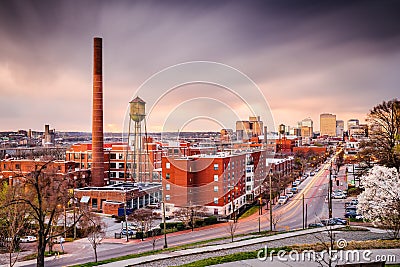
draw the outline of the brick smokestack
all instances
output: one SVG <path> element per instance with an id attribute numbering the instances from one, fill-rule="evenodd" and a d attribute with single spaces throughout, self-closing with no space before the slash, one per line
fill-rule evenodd
<path id="1" fill-rule="evenodd" d="M 104 170 L 103 129 L 103 103 L 102 68 L 102 38 L 96 37 L 94 39 L 93 76 L 93 95 L 92 128 L 92 157 L 91 176 L 92 174 L 91 185 L 94 186 L 105 186 L 104 177 Z"/>

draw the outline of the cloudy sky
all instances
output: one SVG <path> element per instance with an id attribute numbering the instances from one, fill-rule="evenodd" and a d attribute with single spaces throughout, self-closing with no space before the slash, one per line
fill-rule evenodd
<path id="1" fill-rule="evenodd" d="M 274 119 L 268 118 L 268 111 L 260 116 L 268 125 L 281 123 L 294 126 L 300 120 L 310 116 L 314 121 L 315 128 L 319 131 L 319 114 L 325 112 L 337 114 L 337 119 L 364 118 L 369 109 L 379 103 L 399 96 L 400 70 L 400 1 L 394 1 L 148 1 L 49 1 L 9 0 L 0 3 L 0 130 L 34 129 L 41 130 L 46 122 L 58 130 L 75 131 L 91 131 L 92 54 L 93 36 L 103 37 L 104 90 L 104 123 L 106 131 L 119 131 L 123 128 L 128 102 L 138 93 L 147 103 L 147 110 L 150 111 L 147 129 L 151 131 L 176 129 L 193 130 L 218 130 L 222 127 L 234 128 L 234 122 L 252 114 L 243 108 L 243 105 L 260 114 L 268 108 Z M 172 66 L 191 61 L 204 61 L 215 62 L 250 79 L 260 91 L 239 82 L 230 88 L 225 84 L 213 83 L 212 78 L 198 78 L 206 83 L 192 84 L 181 77 L 180 72 L 168 73 L 171 84 L 144 88 L 139 87 L 165 69 L 170 70 Z M 183 70 L 195 83 L 198 71 Z M 190 83 L 182 86 L 182 80 Z"/>

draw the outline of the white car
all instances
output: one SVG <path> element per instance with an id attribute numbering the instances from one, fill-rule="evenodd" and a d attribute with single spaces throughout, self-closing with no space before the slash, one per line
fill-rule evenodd
<path id="1" fill-rule="evenodd" d="M 282 205 L 286 203 L 288 201 L 288 197 L 286 195 L 284 196 L 280 196 L 278 200 L 278 204 Z"/>
<path id="2" fill-rule="evenodd" d="M 287 192 L 286 195 L 289 199 L 290 198 L 294 196 L 295 195 L 291 192 Z"/>
<path id="3" fill-rule="evenodd" d="M 33 242 L 37 241 L 37 238 L 34 236 L 25 236 L 20 238 L 20 242 L 25 243 Z"/>

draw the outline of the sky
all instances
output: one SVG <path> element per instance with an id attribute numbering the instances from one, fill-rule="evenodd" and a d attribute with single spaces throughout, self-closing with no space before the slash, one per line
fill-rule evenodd
<path id="1" fill-rule="evenodd" d="M 363 121 L 371 107 L 399 96 L 400 68 L 400 1 L 376 1 L 190 1 L 53 1 L 7 0 L 0 3 L 0 131 L 24 129 L 43 130 L 45 123 L 59 131 L 91 131 L 93 37 L 103 37 L 104 109 L 104 130 L 117 132 L 126 127 L 127 108 L 131 99 L 138 95 L 146 101 L 147 131 L 180 130 L 195 131 L 234 128 L 236 120 L 244 120 L 253 113 L 257 113 L 269 128 L 281 124 L 296 126 L 298 121 L 308 117 L 313 118 L 315 130 L 319 130 L 319 113 L 332 113 L 342 120 L 357 118 Z M 214 65 L 224 70 L 213 70 Z"/>

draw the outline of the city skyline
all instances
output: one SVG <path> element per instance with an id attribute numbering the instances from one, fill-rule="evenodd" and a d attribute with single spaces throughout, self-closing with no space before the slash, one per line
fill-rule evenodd
<path id="1" fill-rule="evenodd" d="M 371 108 L 378 103 L 398 97 L 400 57 L 400 20 L 397 15 L 400 5 L 394 1 L 353 1 L 337 4 L 332 1 L 317 4 L 311 1 L 296 3 L 267 1 L 235 2 L 184 2 L 174 1 L 166 3 L 153 1 L 143 2 L 128 2 L 86 1 L 78 3 L 63 1 L 18 2 L 5 0 L 0 8 L 0 35 L 2 39 L 0 46 L 0 130 L 32 129 L 39 130 L 47 123 L 58 130 L 89 132 L 91 128 L 92 62 L 92 40 L 94 36 L 104 37 L 104 128 L 106 132 L 121 131 L 129 102 L 141 84 L 154 74 L 166 68 L 185 62 L 204 60 L 228 65 L 245 74 L 257 84 L 271 109 L 275 126 L 282 124 L 296 126 L 298 121 L 310 116 L 314 122 L 314 132 L 319 130 L 319 114 L 332 113 L 340 120 L 358 119 L 362 122 Z M 240 110 L 240 105 L 216 86 L 206 85 L 186 85 L 170 95 L 167 102 L 157 108 L 157 114 L 177 113 L 170 124 L 187 131 L 206 130 L 218 131 L 223 127 L 211 118 L 188 122 L 181 114 L 194 118 L 201 117 L 205 108 L 223 117 L 230 113 L 220 109 L 221 104 L 216 101 L 200 102 L 183 105 L 196 96 L 193 92 L 201 90 L 209 95 L 220 94 L 224 103 L 233 103 L 230 108 Z M 252 114 L 237 113 L 242 117 L 234 117 L 223 124 L 234 128 L 236 120 L 245 119 Z M 250 105 L 257 106 L 261 100 L 250 96 L 247 100 Z M 149 124 L 148 131 L 160 131 L 160 125 Z M 156 89 L 153 96 L 161 96 L 166 89 Z"/>

